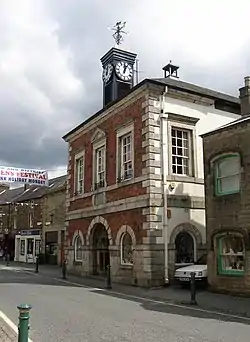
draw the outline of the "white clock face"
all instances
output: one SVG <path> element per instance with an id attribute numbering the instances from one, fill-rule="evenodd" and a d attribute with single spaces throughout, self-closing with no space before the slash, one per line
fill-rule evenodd
<path id="1" fill-rule="evenodd" d="M 123 61 L 121 61 L 117 63 L 115 69 L 117 74 L 119 78 L 125 81 L 129 81 L 132 78 L 133 72 L 132 66 L 128 63 Z"/>
<path id="2" fill-rule="evenodd" d="M 106 84 L 110 79 L 113 71 L 113 65 L 111 64 L 107 64 L 104 69 L 103 72 L 103 80 Z"/>

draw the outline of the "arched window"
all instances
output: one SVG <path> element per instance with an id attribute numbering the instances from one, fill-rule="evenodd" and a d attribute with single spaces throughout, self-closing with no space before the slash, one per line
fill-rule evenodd
<path id="1" fill-rule="evenodd" d="M 80 235 L 76 236 L 74 243 L 74 260 L 77 261 L 82 261 L 82 241 Z"/>
<path id="2" fill-rule="evenodd" d="M 132 265 L 133 263 L 133 253 L 132 240 L 131 236 L 128 232 L 124 232 L 121 238 L 121 263 L 123 264 L 127 264 Z"/>
<path id="3" fill-rule="evenodd" d="M 214 161 L 215 187 L 215 193 L 217 196 L 230 194 L 240 192 L 240 181 L 241 167 L 240 158 L 239 154 L 235 153 L 236 154 L 227 154 L 220 157 Z"/>
<path id="4" fill-rule="evenodd" d="M 222 274 L 235 275 L 240 275 L 244 274 L 245 265 L 245 254 L 244 241 L 242 236 L 238 234 L 234 233 L 228 233 L 218 237 L 218 273 L 224 275 Z"/>

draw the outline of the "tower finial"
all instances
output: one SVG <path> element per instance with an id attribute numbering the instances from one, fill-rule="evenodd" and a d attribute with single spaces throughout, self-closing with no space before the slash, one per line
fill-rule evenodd
<path id="1" fill-rule="evenodd" d="M 116 32 L 113 35 L 113 37 L 117 45 L 121 45 L 121 44 L 123 40 L 123 34 L 128 34 L 123 30 L 124 26 L 125 28 L 126 22 L 122 22 L 120 21 L 115 24 L 115 26 L 111 29 Z"/>

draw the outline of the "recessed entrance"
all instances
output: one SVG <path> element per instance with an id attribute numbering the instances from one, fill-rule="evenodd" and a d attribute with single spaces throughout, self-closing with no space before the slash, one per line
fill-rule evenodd
<path id="1" fill-rule="evenodd" d="M 175 241 L 176 255 L 176 263 L 193 263 L 194 261 L 194 240 L 190 233 L 186 232 L 180 232 L 176 237 Z"/>
<path id="2" fill-rule="evenodd" d="M 92 240 L 92 252 L 93 270 L 93 274 L 96 275 L 105 275 L 107 270 L 107 266 L 110 264 L 109 245 L 108 233 L 104 225 L 100 223 L 98 223 L 93 227 Z"/>

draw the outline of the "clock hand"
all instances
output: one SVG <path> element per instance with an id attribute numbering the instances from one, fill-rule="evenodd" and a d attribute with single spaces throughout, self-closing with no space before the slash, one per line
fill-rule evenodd
<path id="1" fill-rule="evenodd" d="M 128 65 L 124 65 L 123 72 L 124 74 L 126 72 L 127 66 Z"/>

